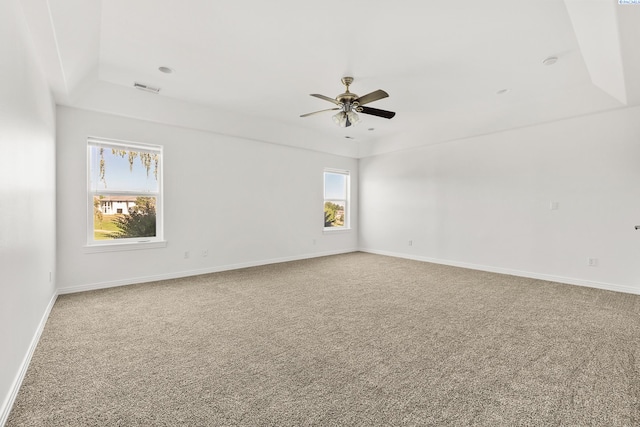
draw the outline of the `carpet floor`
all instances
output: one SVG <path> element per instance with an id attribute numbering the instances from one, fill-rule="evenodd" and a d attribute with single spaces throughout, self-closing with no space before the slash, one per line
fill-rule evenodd
<path id="1" fill-rule="evenodd" d="M 59 296 L 53 308 L 6 426 L 561 426 L 640 426 L 640 296 L 361 253 L 352 253 L 198 276 Z"/>

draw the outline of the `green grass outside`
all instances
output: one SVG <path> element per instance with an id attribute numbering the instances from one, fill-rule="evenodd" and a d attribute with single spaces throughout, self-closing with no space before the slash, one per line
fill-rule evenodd
<path id="1" fill-rule="evenodd" d="M 119 231 L 119 230 L 113 222 L 114 219 L 120 215 L 103 215 L 102 222 L 94 218 L 94 240 L 109 240 L 114 238 L 111 237 L 111 233 Z"/>

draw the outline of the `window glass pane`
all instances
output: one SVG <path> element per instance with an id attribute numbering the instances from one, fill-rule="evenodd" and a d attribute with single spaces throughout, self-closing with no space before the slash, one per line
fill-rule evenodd
<path id="1" fill-rule="evenodd" d="M 109 240 L 125 238 L 146 237 L 156 237 L 156 197 L 150 197 L 143 195 L 126 195 L 122 196 L 112 195 L 94 195 L 93 200 L 94 209 L 93 222 L 94 240 Z"/>
<path id="2" fill-rule="evenodd" d="M 324 225 L 325 229 L 330 228 L 346 228 L 349 226 L 348 221 L 348 200 L 349 196 L 348 191 L 348 185 L 349 173 L 337 171 L 336 172 L 324 170 Z"/>
<path id="3" fill-rule="evenodd" d="M 159 193 L 159 178 L 160 153 L 152 151 L 113 146 L 90 145 L 90 185 L 91 191 L 107 190 L 112 191 L 131 191 L 141 193 Z"/>
<path id="4" fill-rule="evenodd" d="M 143 238 L 145 242 L 162 240 L 162 186 L 161 165 L 162 147 L 151 145 L 108 140 L 90 137 L 88 141 L 89 180 L 88 187 L 88 215 L 87 240 L 89 245 L 95 245 L 126 243 L 131 243 L 137 239 Z"/>
<path id="5" fill-rule="evenodd" d="M 343 174 L 325 172 L 325 199 L 343 199 L 343 200 L 347 198 L 347 184 L 346 186 L 347 175 Z"/>
<path id="6" fill-rule="evenodd" d="M 345 201 L 325 201 L 324 208 L 324 227 L 345 227 L 345 216 L 346 212 L 345 207 Z"/>

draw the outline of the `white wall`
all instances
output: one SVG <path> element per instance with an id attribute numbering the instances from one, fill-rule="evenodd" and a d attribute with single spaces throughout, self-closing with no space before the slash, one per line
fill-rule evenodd
<path id="1" fill-rule="evenodd" d="M 41 324 L 55 297 L 54 271 L 55 258 L 55 111 L 51 96 L 36 59 L 20 5 L 17 0 L 0 1 L 0 89 L 0 379 L 0 426 L 4 423 L 31 351 Z"/>
<path id="2" fill-rule="evenodd" d="M 564 282 L 640 293 L 640 231 L 634 230 L 634 225 L 640 224 L 640 108 L 636 107 L 565 120 L 402 152 L 361 159 L 360 166 L 360 245 L 362 250 Z M 598 258 L 598 267 L 588 267 L 588 258 Z M 552 202 L 558 202 L 558 210 L 549 210 Z"/>
<path id="3" fill-rule="evenodd" d="M 352 171 L 352 199 L 358 200 L 358 163 L 355 159 L 182 128 L 145 121 L 66 107 L 57 107 L 58 200 L 58 287 L 61 292 L 65 292 L 166 278 L 259 264 L 357 250 L 357 205 L 353 212 L 354 229 L 348 232 L 323 233 L 323 168 L 328 167 L 346 169 Z M 85 253 L 87 212 L 86 205 L 86 141 L 88 136 L 93 136 L 164 145 L 164 192 L 166 248 L 104 253 Z M 184 251 L 190 251 L 190 259 L 184 259 Z M 202 257 L 202 250 L 208 250 L 208 256 Z"/>

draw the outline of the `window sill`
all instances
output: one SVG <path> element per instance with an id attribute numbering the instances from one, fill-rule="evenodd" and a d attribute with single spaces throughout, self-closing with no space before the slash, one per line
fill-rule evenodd
<path id="1" fill-rule="evenodd" d="M 323 235 L 324 233 L 328 234 L 341 233 L 346 233 L 351 231 L 353 229 L 349 228 L 340 228 L 333 227 L 329 228 L 324 228 L 323 231 Z"/>
<path id="2" fill-rule="evenodd" d="M 162 248 L 167 247 L 167 241 L 140 242 L 126 242 L 120 243 L 98 244 L 84 246 L 84 253 L 94 253 L 113 252 L 135 250 Z"/>

